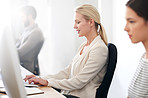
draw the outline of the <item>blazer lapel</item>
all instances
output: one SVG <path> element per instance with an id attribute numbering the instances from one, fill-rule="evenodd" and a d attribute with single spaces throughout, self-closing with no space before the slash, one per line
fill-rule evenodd
<path id="1" fill-rule="evenodd" d="M 88 59 L 87 59 L 87 56 L 89 53 L 92 47 L 96 47 L 94 46 L 97 43 L 97 41 L 99 41 L 101 39 L 99 35 L 92 41 L 92 43 L 87 47 L 87 49 L 85 50 L 85 52 L 80 55 L 80 53 L 83 47 L 86 44 L 86 42 L 82 45 L 82 47 L 79 49 L 78 53 L 75 58 L 76 58 L 76 60 L 74 60 L 74 62 L 73 62 L 73 66 L 72 66 L 72 73 L 71 74 L 72 76 L 74 75 L 74 76 L 79 73 L 80 70 L 82 69 L 82 67 L 84 67 L 85 66 L 85 64 L 87 62 Z M 72 75 L 72 74 L 74 74 Z"/>

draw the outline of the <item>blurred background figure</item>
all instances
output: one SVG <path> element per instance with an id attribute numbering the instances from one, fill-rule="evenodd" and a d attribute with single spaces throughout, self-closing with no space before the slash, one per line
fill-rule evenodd
<path id="1" fill-rule="evenodd" d="M 35 22 L 36 16 L 37 18 L 37 13 L 34 7 L 32 6 L 24 6 L 21 10 L 21 20 L 24 26 L 24 31 L 20 36 L 16 43 L 17 51 L 18 49 L 18 54 L 20 59 L 20 63 L 23 67 L 31 72 L 36 75 L 39 75 L 40 73 L 38 61 L 38 55 L 42 47 L 44 40 L 43 34 L 39 27 L 38 26 Z"/>

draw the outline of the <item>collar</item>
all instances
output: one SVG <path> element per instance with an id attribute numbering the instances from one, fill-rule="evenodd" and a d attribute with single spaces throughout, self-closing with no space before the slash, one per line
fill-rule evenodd
<path id="1" fill-rule="evenodd" d="M 30 31 L 35 28 L 39 26 L 36 24 L 34 24 L 30 26 L 25 28 L 25 31 Z"/>

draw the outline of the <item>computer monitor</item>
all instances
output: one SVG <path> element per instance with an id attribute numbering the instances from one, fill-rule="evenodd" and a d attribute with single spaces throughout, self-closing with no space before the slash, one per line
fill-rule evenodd
<path id="1" fill-rule="evenodd" d="M 8 28 L 5 28 L 3 32 L 1 33 L 0 38 L 1 36 L 0 41 L 0 61 L 1 75 L 4 86 L 5 86 L 6 92 L 9 97 L 10 98 L 27 98 L 26 96 L 26 92 L 24 86 L 23 80 L 21 76 L 21 72 L 19 63 L 19 59 L 15 45 L 15 43 L 13 35 L 10 29 L 10 28 L 6 27 Z"/>

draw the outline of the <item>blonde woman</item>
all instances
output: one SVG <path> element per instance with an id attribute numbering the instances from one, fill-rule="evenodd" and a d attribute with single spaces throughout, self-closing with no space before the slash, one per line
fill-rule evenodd
<path id="1" fill-rule="evenodd" d="M 48 75 L 44 77 L 40 78 L 35 77 L 34 75 L 30 75 L 26 76 L 25 81 L 29 80 L 29 83 L 33 82 L 37 84 L 54 87 L 55 88 L 61 89 L 61 93 L 68 97 L 69 98 L 73 98 L 72 95 L 75 96 L 82 98 L 95 98 L 96 94 L 96 90 L 100 85 L 106 72 L 106 64 L 108 56 L 107 40 L 104 28 L 100 22 L 100 16 L 97 10 L 94 6 L 86 4 L 81 6 L 77 7 L 75 11 L 75 19 L 74 30 L 75 28 L 79 36 L 80 37 L 86 37 L 87 41 L 82 44 L 79 49 L 77 54 L 75 56 L 71 63 L 65 69 L 54 75 Z"/>

